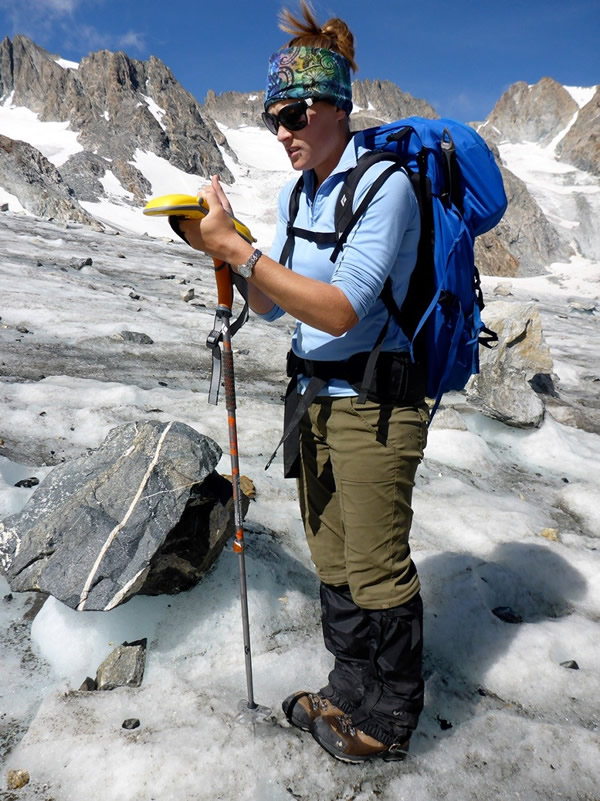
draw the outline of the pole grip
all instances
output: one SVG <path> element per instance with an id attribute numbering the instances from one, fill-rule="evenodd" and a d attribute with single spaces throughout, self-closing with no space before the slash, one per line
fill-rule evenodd
<path id="1" fill-rule="evenodd" d="M 231 311 L 233 303 L 233 285 L 231 277 L 231 269 L 228 263 L 213 258 L 217 288 L 218 306 L 223 307 Z"/>

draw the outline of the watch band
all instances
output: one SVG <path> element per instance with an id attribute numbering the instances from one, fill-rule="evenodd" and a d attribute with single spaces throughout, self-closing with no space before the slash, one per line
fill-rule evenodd
<path id="1" fill-rule="evenodd" d="M 257 262 L 263 254 L 259 249 L 255 249 L 249 258 L 244 264 L 237 266 L 236 272 L 244 278 L 248 279 L 252 276 L 255 266 Z"/>

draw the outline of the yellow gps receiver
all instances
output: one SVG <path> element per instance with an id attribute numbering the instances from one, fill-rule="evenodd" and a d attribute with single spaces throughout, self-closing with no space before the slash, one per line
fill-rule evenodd
<path id="1" fill-rule="evenodd" d="M 204 198 L 191 195 L 177 194 L 168 194 L 150 200 L 143 210 L 144 214 L 148 216 L 175 216 L 187 219 L 200 219 L 208 214 L 209 208 Z M 251 244 L 256 241 L 247 226 L 231 216 L 238 234 Z"/>

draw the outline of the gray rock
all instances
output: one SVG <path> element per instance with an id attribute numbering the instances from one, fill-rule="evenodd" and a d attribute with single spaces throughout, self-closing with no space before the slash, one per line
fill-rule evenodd
<path id="1" fill-rule="evenodd" d="M 507 297 L 512 295 L 512 285 L 508 283 L 500 283 L 493 289 L 494 295 Z"/>
<path id="2" fill-rule="evenodd" d="M 576 312 L 580 312 L 588 314 L 593 314 L 597 310 L 597 306 L 595 302 L 591 301 L 569 301 L 569 309 Z"/>
<path id="3" fill-rule="evenodd" d="M 596 91 L 594 97 L 581 109 L 575 122 L 561 141 L 557 144 L 557 152 L 561 160 L 574 165 L 580 169 L 600 177 L 600 85 Z"/>
<path id="4" fill-rule="evenodd" d="M 495 348 L 480 348 L 480 373 L 472 377 L 467 387 L 468 399 L 486 414 L 510 425 L 523 428 L 538 427 L 543 420 L 545 411 L 544 403 L 529 382 L 537 375 L 550 375 L 553 370 L 553 362 L 548 348 L 544 341 L 541 320 L 535 304 L 512 303 L 507 301 L 496 301 L 486 305 L 485 320 L 487 326 L 498 333 L 499 343 Z"/>
<path id="5" fill-rule="evenodd" d="M 560 663 L 560 666 L 566 668 L 566 669 L 579 670 L 579 666 L 577 662 L 574 660 L 567 660 Z"/>
<path id="6" fill-rule="evenodd" d="M 518 258 L 510 252 L 509 245 L 501 236 L 497 227 L 479 236 L 475 240 L 474 252 L 475 256 L 475 262 L 481 274 L 495 276 L 511 277 L 519 274 L 520 262 Z"/>
<path id="7" fill-rule="evenodd" d="M 146 653 L 146 639 L 133 643 L 124 643 L 113 650 L 99 667 L 96 676 L 96 685 L 98 690 L 112 690 L 118 687 L 138 687 L 142 684 L 145 667 Z"/>
<path id="8" fill-rule="evenodd" d="M 89 266 L 93 266 L 93 261 L 91 257 L 83 258 L 74 258 L 69 262 L 69 266 L 74 269 L 79 270 L 83 269 L 85 267 Z"/>
<path id="9" fill-rule="evenodd" d="M 492 613 L 497 617 L 504 622 L 514 624 L 519 624 L 523 622 L 523 618 L 510 607 L 506 606 L 500 606 L 502 607 L 497 607 L 492 610 Z"/>
<path id="10" fill-rule="evenodd" d="M 440 407 L 434 417 L 430 427 L 434 429 L 456 430 L 465 431 L 467 430 L 467 426 L 463 417 L 458 411 L 450 407 Z"/>
<path id="11" fill-rule="evenodd" d="M 100 230 L 101 226 L 80 206 L 72 191 L 63 180 L 58 170 L 35 148 L 25 142 L 14 140 L 0 134 L 0 185 L 17 197 L 25 209 L 39 217 L 51 217 L 62 222 L 71 221 L 84 223 Z"/>
<path id="12" fill-rule="evenodd" d="M 408 93 L 401 90 L 397 85 L 390 81 L 385 81 L 364 79 L 354 81 L 352 85 L 354 106 L 356 110 L 352 113 L 350 121 L 352 130 L 359 130 L 406 117 L 414 115 L 436 120 L 439 116 L 433 107 L 425 100 L 415 98 Z"/>
<path id="13" fill-rule="evenodd" d="M 122 724 L 122 728 L 129 730 L 133 730 L 137 728 L 141 725 L 140 720 L 136 718 L 131 718 L 124 720 Z"/>
<path id="14" fill-rule="evenodd" d="M 152 571 L 152 558 L 176 551 L 169 536 L 173 531 L 176 541 L 194 540 L 194 547 L 180 557 L 192 563 L 196 582 L 204 566 L 212 563 L 222 548 L 229 534 L 231 504 L 217 474 L 204 490 L 202 484 L 212 474 L 222 452 L 217 443 L 182 423 L 148 421 L 126 424 L 113 429 L 98 449 L 55 468 L 40 485 L 22 512 L 0 522 L 0 557 L 13 591 L 46 591 L 73 608 L 81 610 L 109 610 L 143 589 L 144 582 Z M 217 505 L 220 528 L 213 530 L 198 516 L 206 516 Z M 187 575 L 173 591 L 191 586 Z"/>
<path id="15" fill-rule="evenodd" d="M 60 168 L 60 173 L 64 180 L 73 191 L 79 201 L 95 202 L 105 194 L 101 180 L 111 168 L 111 162 L 98 154 L 83 151 L 70 156 Z"/>
<path id="16" fill-rule="evenodd" d="M 142 332 L 137 332 L 125 330 L 120 332 L 119 337 L 125 341 L 130 342 L 136 344 L 146 345 L 155 344 L 151 337 L 146 334 Z"/>
<path id="17" fill-rule="evenodd" d="M 531 86 L 522 81 L 511 85 L 498 101 L 487 119 L 487 126 L 498 131 L 503 138 L 513 142 L 531 141 L 546 145 L 560 132 L 564 129 L 579 108 L 567 90 L 553 79 L 546 77 Z"/>
<path id="18" fill-rule="evenodd" d="M 245 93 L 231 91 L 222 93 L 217 95 L 213 90 L 208 90 L 202 109 L 203 116 L 207 115 L 215 121 L 231 128 L 238 128 L 245 125 L 253 127 L 263 127 L 261 116 L 264 109 L 264 91 Z"/>

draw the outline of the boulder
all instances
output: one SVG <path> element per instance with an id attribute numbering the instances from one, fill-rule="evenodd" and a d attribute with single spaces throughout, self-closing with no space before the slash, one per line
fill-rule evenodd
<path id="1" fill-rule="evenodd" d="M 22 511 L 0 523 L 0 565 L 6 570 L 12 590 L 47 592 L 76 610 L 110 610 L 138 592 L 149 594 L 182 591 L 194 585 L 217 557 L 233 530 L 231 484 L 214 471 L 222 452 L 217 443 L 181 422 L 146 421 L 122 425 L 112 430 L 99 448 L 55 468 L 43 481 Z"/>
<path id="2" fill-rule="evenodd" d="M 98 668 L 96 676 L 96 690 L 110 690 L 120 687 L 137 687 L 141 686 L 145 669 L 147 643 L 146 639 L 131 643 L 126 642 L 114 649 Z"/>
<path id="3" fill-rule="evenodd" d="M 541 383 L 537 376 L 550 376 L 553 369 L 553 363 L 548 346 L 544 342 L 540 315 L 534 303 L 512 303 L 505 300 L 487 303 L 485 310 L 485 321 L 487 326 L 498 333 L 499 343 L 495 348 L 480 348 L 480 373 L 472 377 L 467 387 L 468 400 L 487 414 L 509 425 L 523 428 L 538 427 L 543 420 L 545 409 L 543 401 L 533 387 Z"/>

